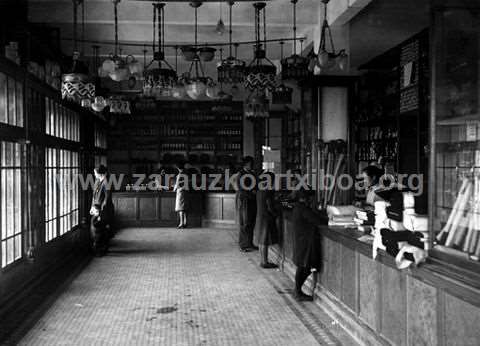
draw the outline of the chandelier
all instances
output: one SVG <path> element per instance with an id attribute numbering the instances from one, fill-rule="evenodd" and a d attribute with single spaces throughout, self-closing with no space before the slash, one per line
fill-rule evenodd
<path id="1" fill-rule="evenodd" d="M 74 49 L 72 57 L 72 65 L 70 73 L 64 74 L 62 76 L 62 82 L 61 89 L 62 99 L 68 100 L 85 105 L 89 104 L 90 100 L 95 97 L 95 86 L 89 79 L 87 66 L 80 60 L 80 53 L 78 52 L 77 39 L 77 13 L 78 5 L 81 4 L 83 9 L 84 4 L 82 0 L 73 0 L 73 43 Z"/>
<path id="2" fill-rule="evenodd" d="M 272 104 L 290 104 L 292 101 L 292 97 L 293 89 L 289 87 L 287 87 L 282 81 L 280 85 L 279 85 L 273 90 L 272 95 Z M 280 40 L 281 61 L 283 61 L 283 50 L 284 42 Z"/>
<path id="3" fill-rule="evenodd" d="M 182 75 L 181 81 L 184 86 L 187 95 L 195 101 L 205 95 L 210 98 L 217 98 L 219 91 L 220 91 L 212 79 L 208 77 L 205 77 L 202 61 L 205 62 L 213 60 L 215 51 L 214 48 L 206 46 L 198 48 L 198 9 L 202 4 L 201 0 L 189 3 L 195 10 L 195 28 L 194 35 L 195 41 L 195 46 L 185 46 L 181 47 L 184 59 L 191 62 L 189 71 Z"/>
<path id="4" fill-rule="evenodd" d="M 310 54 L 311 59 L 309 65 L 309 69 L 313 71 L 314 65 L 318 66 L 321 70 L 329 70 L 337 68 L 343 71 L 347 68 L 348 60 L 348 56 L 343 48 L 337 53 L 335 50 L 333 39 L 330 27 L 327 20 L 327 6 L 330 0 L 321 0 L 324 5 L 324 18 L 321 31 L 321 38 L 319 47 L 318 54 Z M 327 34 L 330 45 L 330 50 L 327 49 Z"/>
<path id="5" fill-rule="evenodd" d="M 264 91 L 256 90 L 249 95 L 246 101 L 246 104 L 244 112 L 246 118 L 252 120 L 262 118 L 269 118 L 269 101 Z"/>
<path id="6" fill-rule="evenodd" d="M 230 84 L 243 83 L 245 76 L 245 62 L 237 59 L 237 51 L 235 51 L 235 56 L 232 55 L 232 8 L 235 2 L 231 1 L 229 3 L 229 56 L 225 59 L 221 59 L 221 62 L 217 65 L 218 79 L 218 83 L 226 83 Z"/>
<path id="7" fill-rule="evenodd" d="M 107 77 L 107 76 L 116 82 L 127 80 L 131 77 L 131 69 L 134 70 L 138 69 L 139 65 L 137 61 L 134 58 L 130 63 L 121 57 L 121 50 L 119 55 L 118 30 L 118 5 L 121 0 L 112 0 L 114 7 L 114 24 L 115 34 L 114 53 L 104 60 L 98 74 L 102 77 Z"/>
<path id="8" fill-rule="evenodd" d="M 296 43 L 297 39 L 296 32 L 296 5 L 299 0 L 290 0 L 293 5 L 293 55 L 281 60 L 282 70 L 281 76 L 283 80 L 292 79 L 297 80 L 306 78 L 310 73 L 308 69 L 309 62 L 307 58 L 301 56 L 302 50 L 301 48 L 300 55 L 297 55 L 296 50 Z M 301 39 L 301 44 L 303 41 Z"/>
<path id="9" fill-rule="evenodd" d="M 276 67 L 266 56 L 266 15 L 265 11 L 266 3 L 262 2 L 253 3 L 255 10 L 255 45 L 254 58 L 248 66 L 247 69 L 248 74 L 244 83 L 246 88 L 251 91 L 262 90 L 268 89 L 273 90 L 276 84 L 275 80 L 276 72 Z M 263 46 L 261 39 L 261 20 L 263 14 Z"/>
<path id="10" fill-rule="evenodd" d="M 228 94 L 223 90 L 223 83 L 221 79 L 219 78 L 220 89 L 219 90 L 217 96 L 218 99 L 222 101 L 231 101 L 234 95 Z M 223 61 L 223 48 L 221 48 L 219 49 L 220 53 L 220 61 Z"/>
<path id="11" fill-rule="evenodd" d="M 177 80 L 177 73 L 165 59 L 165 3 L 153 3 L 153 38 L 152 42 L 153 52 L 153 59 L 146 67 L 144 73 L 144 78 L 143 95 L 149 97 L 154 97 L 158 99 L 162 97 L 168 97 L 176 95 L 173 91 L 176 86 Z M 158 64 L 158 68 L 148 69 L 148 68 L 155 60 Z M 156 51 L 156 31 L 158 31 L 158 51 Z M 164 69 L 163 64 L 166 66 Z"/>
<path id="12" fill-rule="evenodd" d="M 254 58 L 247 68 L 248 74 L 244 83 L 246 89 L 250 91 L 250 94 L 247 98 L 246 103 L 245 116 L 250 119 L 255 118 L 261 118 L 268 117 L 268 109 L 269 101 L 266 95 L 266 90 L 273 91 L 276 85 L 275 77 L 276 75 L 276 67 L 266 56 L 266 13 L 265 11 L 266 3 L 262 2 L 253 3 L 255 10 L 255 47 Z M 262 38 L 261 29 L 261 24 L 263 16 L 263 47 L 261 42 Z"/>

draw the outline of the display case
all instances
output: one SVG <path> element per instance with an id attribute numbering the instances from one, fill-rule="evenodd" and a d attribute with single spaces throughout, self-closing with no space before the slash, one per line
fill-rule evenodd
<path id="1" fill-rule="evenodd" d="M 433 14 L 434 23 L 432 49 L 433 57 L 431 87 L 432 91 L 431 100 L 432 113 L 431 122 L 432 133 L 431 145 L 430 168 L 434 179 L 430 179 L 430 202 L 431 258 L 442 260 L 446 264 L 454 264 L 459 268 L 480 273 L 480 85 L 480 30 L 480 3 L 471 1 L 463 2 L 462 7 L 450 6 L 450 1 L 435 7 Z"/>

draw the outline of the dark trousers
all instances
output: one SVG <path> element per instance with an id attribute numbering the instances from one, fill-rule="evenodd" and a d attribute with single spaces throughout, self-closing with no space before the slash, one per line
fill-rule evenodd
<path id="1" fill-rule="evenodd" d="M 238 204 L 239 232 L 239 244 L 240 248 L 245 248 L 253 246 L 253 233 L 255 225 L 256 215 L 256 199 L 241 199 Z"/>
<path id="2" fill-rule="evenodd" d="M 97 253 L 106 251 L 107 247 L 108 241 L 110 237 L 108 233 L 109 228 L 108 228 L 106 223 L 98 221 L 98 217 L 92 215 L 90 226 L 90 230 L 92 242 L 92 249 Z"/>
<path id="3" fill-rule="evenodd" d="M 296 273 L 295 276 L 295 290 L 297 294 L 303 293 L 302 292 L 302 287 L 305 282 L 310 274 L 311 274 L 311 268 L 309 267 L 297 267 Z"/>

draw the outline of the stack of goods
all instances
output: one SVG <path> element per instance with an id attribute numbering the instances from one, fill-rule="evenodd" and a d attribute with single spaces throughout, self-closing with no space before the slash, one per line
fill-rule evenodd
<path id="1" fill-rule="evenodd" d="M 373 258 L 375 258 L 379 249 L 383 250 L 394 257 L 398 269 L 403 269 L 408 267 L 412 264 L 417 265 L 425 261 L 427 253 L 425 249 L 426 242 L 424 233 L 421 231 L 426 231 L 428 218 L 426 216 L 415 214 L 414 205 L 414 199 L 412 194 L 404 192 L 402 197 L 402 211 L 398 210 L 398 207 L 393 208 L 395 213 L 391 213 L 392 201 L 379 201 L 375 202 L 375 211 L 373 253 Z M 396 220 L 388 217 L 391 215 L 396 215 L 400 213 L 401 217 Z"/>
<path id="2" fill-rule="evenodd" d="M 408 267 L 413 263 L 417 265 L 425 261 L 427 252 L 424 250 L 425 242 L 424 234 L 420 232 L 402 231 L 393 231 L 385 228 L 380 230 L 382 241 L 382 243 L 385 247 L 386 252 L 395 257 L 395 261 L 398 269 L 403 269 Z"/>
<path id="3" fill-rule="evenodd" d="M 480 260 L 480 177 L 476 176 L 472 178 L 466 177 L 464 178 L 451 212 L 445 225 L 441 231 L 436 237 L 437 243 L 447 247 L 456 249 L 468 254 L 471 259 L 476 260 Z"/>
<path id="4" fill-rule="evenodd" d="M 327 212 L 329 219 L 328 226 L 332 226 L 355 227 L 356 225 L 355 220 L 356 212 L 360 210 L 360 209 L 352 205 L 347 206 L 327 206 Z"/>
<path id="5" fill-rule="evenodd" d="M 375 215 L 373 211 L 367 210 L 357 210 L 356 213 L 356 217 L 354 218 L 354 222 L 356 223 L 358 230 L 366 233 L 370 233 L 375 223 Z"/>
<path id="6" fill-rule="evenodd" d="M 18 42 L 10 42 L 9 44 L 5 46 L 5 57 L 18 65 L 20 65 L 20 57 L 18 51 Z"/>

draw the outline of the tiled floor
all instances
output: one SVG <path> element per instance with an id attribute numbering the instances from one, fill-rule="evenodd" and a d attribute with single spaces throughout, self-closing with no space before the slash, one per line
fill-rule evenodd
<path id="1" fill-rule="evenodd" d="M 181 230 L 166 228 L 123 229 L 113 241 L 111 250 L 107 256 L 95 259 L 71 282 L 38 320 L 19 343 L 23 345 L 219 345 L 314 345 L 355 344 L 341 328 L 312 303 L 296 303 L 291 296 L 291 283 L 280 271 L 259 269 L 257 261 L 257 253 L 244 254 L 238 251 L 232 231 L 213 229 L 191 229 Z"/>

